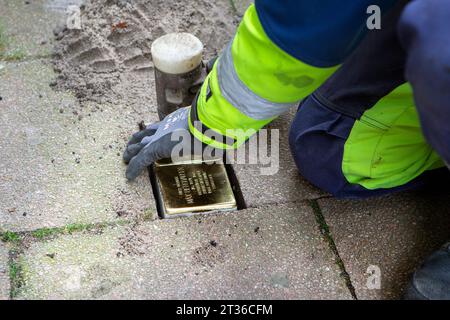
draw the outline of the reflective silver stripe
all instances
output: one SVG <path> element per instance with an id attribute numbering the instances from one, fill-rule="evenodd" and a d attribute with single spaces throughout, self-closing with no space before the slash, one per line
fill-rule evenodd
<path id="1" fill-rule="evenodd" d="M 218 79 L 221 93 L 225 99 L 245 115 L 256 120 L 263 120 L 278 116 L 293 107 L 298 106 L 299 102 L 291 103 L 275 103 L 267 100 L 259 96 L 249 89 L 239 78 L 235 69 L 231 49 L 232 42 L 231 41 L 219 59 L 217 69 Z"/>

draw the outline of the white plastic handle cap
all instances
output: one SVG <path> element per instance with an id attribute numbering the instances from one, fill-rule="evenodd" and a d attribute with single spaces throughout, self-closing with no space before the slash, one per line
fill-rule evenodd
<path id="1" fill-rule="evenodd" d="M 172 33 L 163 36 L 155 40 L 151 46 L 151 50 L 154 66 L 160 71 L 171 74 L 182 74 L 191 71 L 200 65 L 202 60 L 203 46 L 202 42 L 198 38 L 191 34 L 187 33 Z"/>

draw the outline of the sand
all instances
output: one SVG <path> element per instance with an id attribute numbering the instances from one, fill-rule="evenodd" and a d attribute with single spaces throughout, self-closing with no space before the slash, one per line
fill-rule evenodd
<path id="1" fill-rule="evenodd" d="M 190 32 L 199 38 L 205 46 L 204 59 L 208 59 L 218 54 L 231 39 L 240 20 L 239 14 L 233 9 L 228 0 L 213 1 L 197 0 L 135 0 L 87 0 L 82 7 L 82 30 L 69 30 L 59 27 L 54 31 L 57 42 L 53 58 L 55 70 L 59 75 L 55 84 L 55 88 L 72 90 L 82 105 L 86 102 L 94 102 L 100 105 L 104 103 L 131 107 L 154 102 L 155 98 L 153 67 L 150 51 L 151 43 L 160 36 L 173 32 Z"/>

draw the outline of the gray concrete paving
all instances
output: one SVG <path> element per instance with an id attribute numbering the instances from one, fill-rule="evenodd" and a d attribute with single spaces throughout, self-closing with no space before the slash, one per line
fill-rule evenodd
<path id="1" fill-rule="evenodd" d="M 5 9 L 0 15 L 10 39 L 8 49 L 25 51 L 27 62 L 3 63 L 0 75 L 1 109 L 0 125 L 6 138 L 1 141 L 0 190 L 0 227 L 2 231 L 32 231 L 44 227 L 57 227 L 72 224 L 112 223 L 127 219 L 134 220 L 133 225 L 121 226 L 114 224 L 108 228 L 59 236 L 43 241 L 27 238 L 24 252 L 17 260 L 22 266 L 19 276 L 24 285 L 14 290 L 18 298 L 125 298 L 129 299 L 160 298 L 351 298 L 332 254 L 319 231 L 310 207 L 300 203 L 266 207 L 262 204 L 299 200 L 321 194 L 306 184 L 303 193 L 290 196 L 283 192 L 283 179 L 288 178 L 291 189 L 298 177 L 284 145 L 281 178 L 246 180 L 246 176 L 254 176 L 249 168 L 241 168 L 239 174 L 245 188 L 243 195 L 260 208 L 224 215 L 165 221 L 142 221 L 155 218 L 155 207 L 147 178 L 143 174 L 136 183 L 127 183 L 123 175 L 125 167 L 119 159 L 125 142 L 140 120 L 155 122 L 154 100 L 145 105 L 79 104 L 70 92 L 54 92 L 52 87 L 56 76 L 49 61 L 35 58 L 48 55 L 51 44 L 51 31 L 62 17 L 44 10 L 46 2 L 36 1 L 31 4 L 3 2 Z M 9 297 L 9 281 L 7 273 L 3 273 L 1 297 Z M 19 22 L 11 17 L 29 17 L 30 25 L 14 27 Z M 0 254 L 1 272 L 9 257 L 3 246 Z M 272 185 L 271 194 L 254 192 L 255 183 L 260 185 L 260 191 L 267 191 L 267 184 Z M 282 118 L 279 123 L 285 137 L 288 126 Z"/>
<path id="2" fill-rule="evenodd" d="M 50 54 L 53 46 L 53 30 L 57 24 L 63 22 L 64 17 L 61 12 L 46 9 L 46 5 L 50 4 L 53 1 L 47 0 L 21 1 L 0 0 L 0 23 L 3 27 L 8 38 L 7 52 L 24 54 L 26 57 L 33 56 L 45 56 Z"/>
<path id="3" fill-rule="evenodd" d="M 124 175 L 125 167 L 121 160 L 122 150 L 131 132 L 137 129 L 137 119 L 134 111 L 118 105 L 103 105 L 99 107 L 92 105 L 79 106 L 70 93 L 56 93 L 49 85 L 56 77 L 47 61 L 33 61 L 7 65 L 0 73 L 0 91 L 2 96 L 0 122 L 3 138 L 0 142 L 0 225 L 5 229 L 19 231 L 77 223 L 113 222 L 121 219 L 146 217 L 151 219 L 157 214 L 148 177 L 144 174 L 134 183 L 127 183 Z M 148 112 L 148 118 L 156 119 L 156 115 Z"/>
<path id="4" fill-rule="evenodd" d="M 4 244 L 0 241 L 0 300 L 5 300 L 9 299 L 10 289 L 10 284 L 8 268 L 8 250 Z"/>
<path id="5" fill-rule="evenodd" d="M 74 97 L 76 92 L 55 92 L 53 87 L 55 76 L 49 59 L 39 59 L 48 55 L 52 46 L 52 31 L 62 18 L 61 12 L 48 11 L 49 4 L 63 2 L 67 0 L 8 1 L 0 0 L 0 18 L 10 39 L 7 50 L 25 53 L 25 61 L 8 62 L 0 61 L 0 127 L 5 138 L 0 141 L 0 231 L 32 231 L 44 227 L 58 227 L 76 223 L 90 224 L 109 222 L 110 226 L 72 234 L 57 234 L 43 241 L 26 235 L 23 251 L 16 261 L 23 267 L 18 275 L 22 287 L 13 289 L 18 299 L 102 299 L 197 298 L 296 299 L 352 299 L 334 256 L 320 231 L 312 210 L 301 200 L 319 198 L 325 195 L 299 177 L 288 148 L 287 131 L 295 110 L 272 123 L 269 128 L 280 128 L 280 171 L 274 176 L 260 176 L 260 167 L 251 165 L 235 166 L 249 209 L 234 213 L 169 220 L 156 220 L 156 210 L 147 177 L 143 175 L 134 183 L 126 183 L 120 156 L 127 139 L 141 119 L 149 123 L 157 120 L 153 98 L 141 105 L 141 98 L 123 81 L 114 89 L 126 93 L 121 100 L 103 104 L 85 103 L 81 106 Z M 399 298 L 410 273 L 426 255 L 450 238 L 449 194 L 427 195 L 414 193 L 363 201 L 341 201 L 329 198 L 319 200 L 320 207 L 330 228 L 332 236 L 359 299 Z M 6 245 L 0 242 L 0 299 L 9 299 L 8 251 Z M 368 290 L 367 284 L 369 265 L 381 268 L 381 290 Z M 242 14 L 249 1 L 235 0 L 236 9 Z M 151 91 L 154 82 L 147 79 Z M 127 225 L 118 225 L 124 219 Z"/>
<path id="6" fill-rule="evenodd" d="M 266 204 L 270 204 L 318 198 L 327 194 L 312 185 L 300 176 L 292 157 L 289 146 L 288 139 L 288 133 L 291 122 L 297 110 L 293 108 L 290 112 L 281 116 L 267 127 L 268 130 L 276 129 L 279 130 L 279 170 L 273 175 L 261 175 L 261 168 L 268 168 L 268 165 L 258 164 L 234 164 L 235 171 L 240 183 L 246 202 L 249 207 L 254 207 Z M 248 146 L 246 150 L 248 158 Z"/>
<path id="7" fill-rule="evenodd" d="M 329 225 L 338 250 L 352 281 L 359 299 L 400 299 L 410 275 L 425 257 L 434 250 L 450 239 L 450 194 L 428 195 L 417 193 L 410 193 L 401 195 L 363 201 L 340 201 L 333 199 L 324 199 L 319 202 L 325 218 Z M 367 287 L 369 276 L 367 270 L 370 266 L 378 266 L 381 271 L 381 289 L 371 289 Z"/>
<path id="8" fill-rule="evenodd" d="M 327 244 L 318 230 L 311 208 L 300 203 L 251 209 L 230 214 L 183 219 L 154 221 L 132 226 L 111 228 L 95 234 L 89 233 L 64 236 L 50 241 L 33 243 L 22 256 L 25 286 L 20 290 L 18 298 L 59 299 L 91 298 L 106 299 L 176 299 L 180 298 L 199 299 L 230 298 L 239 299 L 347 299 L 351 297 Z"/>

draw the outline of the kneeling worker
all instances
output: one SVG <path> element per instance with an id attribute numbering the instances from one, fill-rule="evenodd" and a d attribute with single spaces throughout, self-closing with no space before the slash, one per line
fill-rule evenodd
<path id="1" fill-rule="evenodd" d="M 448 178 L 448 165 L 450 161 L 450 18 L 450 0 L 363 0 L 344 3 L 336 0 L 311 1 L 307 0 L 257 0 L 248 9 L 234 37 L 214 65 L 191 108 L 181 109 L 133 136 L 123 157 L 129 164 L 126 175 L 132 181 L 146 167 L 160 158 L 170 157 L 172 149 L 177 142 L 171 142 L 170 135 L 175 131 L 184 130 L 206 145 L 220 149 L 237 148 L 243 139 L 229 134 L 229 129 L 258 130 L 292 107 L 299 107 L 291 126 L 289 140 L 292 153 L 300 173 L 313 184 L 337 197 L 361 198 L 417 188 Z M 450 299 L 450 244 L 430 256 L 414 274 L 406 295 L 409 299 Z M 367 30 L 367 8 L 371 5 L 377 5 L 382 11 L 381 30 Z M 208 128 L 225 139 L 214 139 L 204 133 Z"/>

